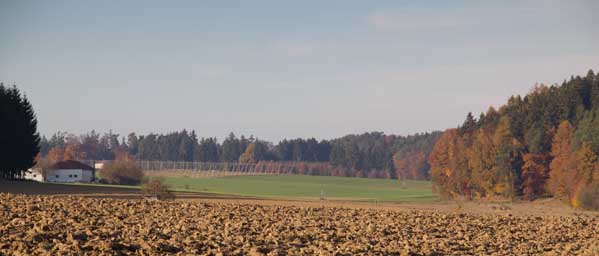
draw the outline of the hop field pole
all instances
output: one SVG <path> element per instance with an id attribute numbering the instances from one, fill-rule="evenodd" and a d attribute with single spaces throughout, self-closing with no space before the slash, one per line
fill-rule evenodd
<path id="1" fill-rule="evenodd" d="M 288 173 L 292 174 L 294 169 L 295 163 L 295 161 L 293 161 L 291 167 L 290 168 L 290 172 Z"/>

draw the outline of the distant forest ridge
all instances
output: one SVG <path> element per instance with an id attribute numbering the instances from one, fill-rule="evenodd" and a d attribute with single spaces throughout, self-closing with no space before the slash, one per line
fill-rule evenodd
<path id="1" fill-rule="evenodd" d="M 298 172 L 302 174 L 381 178 L 397 178 L 426 180 L 430 178 L 427 158 L 436 140 L 441 136 L 441 132 L 421 133 L 409 136 L 387 135 L 381 132 L 373 132 L 346 136 L 332 140 L 300 139 L 285 139 L 276 144 L 255 138 L 243 136 L 238 137 L 232 133 L 221 143 L 215 138 L 199 138 L 195 131 L 182 130 L 175 133 L 139 135 L 131 133 L 124 137 L 111 132 L 102 134 L 93 131 L 80 135 L 69 134 L 64 132 L 57 132 L 49 138 L 43 136 L 40 143 L 42 157 L 55 161 L 69 159 L 112 160 L 120 153 L 126 153 L 140 160 L 203 162 L 234 162 L 255 163 L 267 161 L 291 161 L 300 163 Z"/>
<path id="2" fill-rule="evenodd" d="M 164 134 L 137 135 L 131 132 L 126 138 L 109 132 L 101 135 L 93 131 L 79 136 L 59 132 L 49 138 L 43 137 L 41 141 L 41 156 L 53 159 L 82 159 L 107 160 L 114 159 L 116 154 L 124 152 L 140 160 L 149 160 L 203 162 L 239 162 L 254 163 L 266 161 L 291 161 L 304 163 L 301 174 L 433 180 L 437 190 L 447 195 L 473 197 L 512 196 L 523 196 L 531 198 L 552 194 L 567 198 L 580 194 L 583 188 L 599 179 L 599 165 L 596 160 L 599 153 L 599 77 L 590 69 L 585 76 L 573 76 L 559 85 L 535 85 L 527 95 L 510 97 L 505 105 L 495 108 L 491 107 L 476 118 L 472 113 L 468 113 L 464 122 L 456 128 L 407 136 L 387 135 L 381 132 L 374 132 L 351 135 L 329 140 L 303 139 L 285 139 L 276 144 L 250 137 L 230 135 L 221 143 L 215 138 L 199 138 L 194 131 L 183 131 Z M 585 166 L 579 164 L 583 159 L 587 162 Z"/>

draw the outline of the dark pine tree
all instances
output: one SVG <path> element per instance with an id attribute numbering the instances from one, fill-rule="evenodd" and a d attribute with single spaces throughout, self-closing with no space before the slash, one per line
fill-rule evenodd
<path id="1" fill-rule="evenodd" d="M 15 179 L 22 178 L 25 171 L 35 164 L 35 158 L 39 151 L 40 137 L 37 131 L 37 120 L 31 104 L 26 96 L 22 96 L 19 90 L 14 86 L 11 88 L 7 88 L 0 82 L 0 177 L 4 179 Z"/>
<path id="2" fill-rule="evenodd" d="M 477 122 L 471 112 L 470 111 L 467 115 L 466 119 L 461 127 L 460 131 L 463 133 L 469 133 L 473 131 L 477 128 Z"/>

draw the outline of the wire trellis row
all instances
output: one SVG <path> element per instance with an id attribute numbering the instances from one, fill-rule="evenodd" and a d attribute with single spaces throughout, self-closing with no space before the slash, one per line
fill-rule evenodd
<path id="1" fill-rule="evenodd" d="M 194 162 L 172 161 L 137 160 L 137 163 L 144 172 L 149 173 L 156 171 L 182 171 L 205 172 L 220 172 L 245 174 L 266 174 L 289 175 L 293 174 L 295 162 L 275 162 L 273 161 L 253 163 L 225 162 Z M 101 169 L 103 165 L 109 164 L 115 160 L 78 160 L 98 169 Z"/>

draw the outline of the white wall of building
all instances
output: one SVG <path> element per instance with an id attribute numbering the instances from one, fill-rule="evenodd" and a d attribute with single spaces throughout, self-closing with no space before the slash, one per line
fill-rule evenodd
<path id="1" fill-rule="evenodd" d="M 83 178 L 81 182 L 92 182 L 94 179 L 94 174 L 95 172 L 88 170 L 82 170 L 82 178 Z"/>
<path id="2" fill-rule="evenodd" d="M 89 170 L 73 169 L 58 169 L 56 170 L 52 170 L 48 171 L 46 177 L 46 181 L 51 182 L 59 182 L 63 183 L 76 182 L 91 182 L 93 177 L 92 176 L 93 172 Z"/>
<path id="3" fill-rule="evenodd" d="M 44 181 L 43 180 L 43 176 L 39 170 L 29 169 L 26 173 L 25 171 L 25 176 L 24 178 L 28 180 L 32 180 L 40 182 Z"/>
<path id="4" fill-rule="evenodd" d="M 99 163 L 95 163 L 94 166 L 95 169 L 98 170 L 102 169 L 104 165 L 105 164 L 101 162 Z"/>

